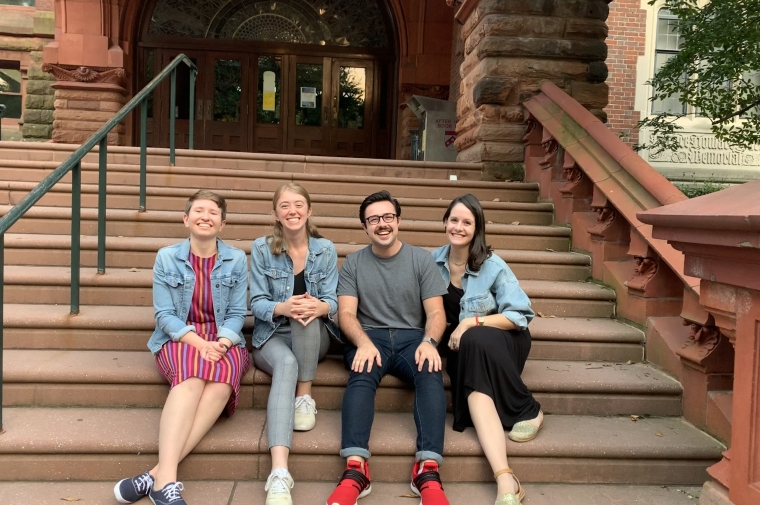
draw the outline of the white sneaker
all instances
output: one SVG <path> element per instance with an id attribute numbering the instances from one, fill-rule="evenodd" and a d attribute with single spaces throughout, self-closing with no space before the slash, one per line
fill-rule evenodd
<path id="1" fill-rule="evenodd" d="M 266 505 L 293 505 L 290 490 L 294 486 L 294 482 L 287 469 L 277 468 L 269 476 L 265 488 L 267 492 Z"/>
<path id="2" fill-rule="evenodd" d="M 295 398 L 295 407 L 294 430 L 297 431 L 308 431 L 314 428 L 316 423 L 316 415 L 317 411 L 315 401 L 308 395 L 300 396 Z"/>

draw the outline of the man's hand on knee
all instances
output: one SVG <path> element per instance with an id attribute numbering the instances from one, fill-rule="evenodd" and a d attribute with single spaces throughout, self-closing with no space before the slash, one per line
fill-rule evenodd
<path id="1" fill-rule="evenodd" d="M 422 342 L 418 347 L 415 353 L 415 362 L 418 366 L 418 372 L 423 370 L 425 360 L 428 360 L 428 372 L 439 372 L 442 368 L 441 358 L 436 348 L 431 344 L 427 342 Z"/>
<path id="2" fill-rule="evenodd" d="M 382 366 L 382 363 L 379 351 L 370 341 L 359 345 L 353 359 L 351 366 L 351 370 L 358 373 L 363 372 L 365 363 L 367 364 L 367 370 L 368 374 L 372 370 L 373 362 L 377 364 L 378 368 Z"/>

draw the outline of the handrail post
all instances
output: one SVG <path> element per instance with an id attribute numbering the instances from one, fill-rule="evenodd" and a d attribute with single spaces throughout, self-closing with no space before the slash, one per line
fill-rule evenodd
<path id="1" fill-rule="evenodd" d="M 171 71 L 171 86 L 170 101 L 170 165 L 175 166 L 175 133 L 176 111 L 176 68 Z"/>
<path id="2" fill-rule="evenodd" d="M 141 118 L 140 127 L 140 175 L 139 212 L 146 212 L 146 196 L 147 174 L 147 98 L 140 103 Z"/>
<path id="3" fill-rule="evenodd" d="M 81 160 L 76 163 L 72 169 L 72 202 L 71 225 L 71 283 L 70 312 L 73 316 L 79 313 L 80 297 L 80 242 L 81 210 Z"/>
<path id="4" fill-rule="evenodd" d="M 97 264 L 97 270 L 98 274 L 105 274 L 106 252 L 106 246 L 105 242 L 106 232 L 106 219 L 107 177 L 107 136 L 101 139 L 99 147 L 99 178 L 98 201 L 98 241 Z"/>
<path id="5" fill-rule="evenodd" d="M 4 293 L 4 233 L 0 233 L 0 435 L 3 430 L 2 412 L 3 400 L 2 396 L 3 384 L 3 351 L 4 343 L 3 339 L 4 321 L 4 313 L 3 309 L 4 299 L 3 295 Z"/>
<path id="6" fill-rule="evenodd" d="M 194 149 L 194 118 L 195 98 L 195 94 L 196 76 L 197 72 L 194 68 L 190 68 L 190 74 L 189 93 L 190 97 L 189 108 L 189 149 L 192 150 Z"/>

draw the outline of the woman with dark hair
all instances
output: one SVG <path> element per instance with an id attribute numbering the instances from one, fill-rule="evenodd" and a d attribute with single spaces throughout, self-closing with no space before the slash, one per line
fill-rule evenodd
<path id="1" fill-rule="evenodd" d="M 267 408 L 267 442 L 272 460 L 271 472 L 264 487 L 267 492 L 266 505 L 292 505 L 290 490 L 294 484 L 288 469 L 288 460 L 293 431 L 307 431 L 314 428 L 316 421 L 316 404 L 311 394 L 318 361 L 324 357 L 329 346 L 327 326 L 336 331 L 329 320 L 337 314 L 337 254 L 332 242 L 322 237 L 310 218 L 312 213 L 310 195 L 301 185 L 291 183 L 279 187 L 274 193 L 272 214 L 275 220 L 272 234 L 255 240 L 252 247 L 250 265 L 250 305 L 255 319 L 253 335 L 253 357 L 256 367 L 272 376 Z"/>
<path id="2" fill-rule="evenodd" d="M 534 316 L 529 300 L 511 270 L 503 260 L 494 254 L 486 243 L 484 214 L 480 202 L 469 193 L 452 201 L 442 219 L 449 244 L 435 250 L 432 254 L 448 287 L 448 293 L 443 297 L 448 326 L 442 342 L 448 341 L 447 371 L 451 377 L 454 412 L 454 430 L 461 432 L 473 425 L 498 485 L 496 505 L 518 505 L 524 497 L 524 492 L 508 465 L 504 430 L 511 430 L 508 437 L 515 442 L 526 442 L 534 438 L 542 426 L 543 416 L 539 405 L 520 377 L 530 350 L 531 338 L 527 326 Z"/>
<path id="3" fill-rule="evenodd" d="M 183 484 L 177 481 L 177 465 L 201 440 L 224 410 L 231 417 L 237 407 L 241 379 L 249 367 L 249 354 L 241 331 L 246 313 L 247 270 L 245 253 L 222 242 L 218 237 L 225 224 L 227 206 L 224 198 L 210 191 L 200 190 L 188 200 L 184 213 L 184 223 L 189 231 L 189 238 L 179 243 L 159 250 L 153 267 L 153 298 L 156 328 L 147 345 L 155 357 L 158 370 L 170 384 L 170 391 L 161 414 L 159 432 L 158 464 L 141 475 L 119 481 L 113 490 L 119 503 L 133 503 L 148 495 L 155 505 L 187 505 L 181 495 Z"/>

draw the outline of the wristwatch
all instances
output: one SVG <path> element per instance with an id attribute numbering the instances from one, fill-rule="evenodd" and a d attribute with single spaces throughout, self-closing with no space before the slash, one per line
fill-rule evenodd
<path id="1" fill-rule="evenodd" d="M 430 344 L 437 348 L 438 342 L 430 337 L 424 337 L 421 342 L 425 342 Z"/>

